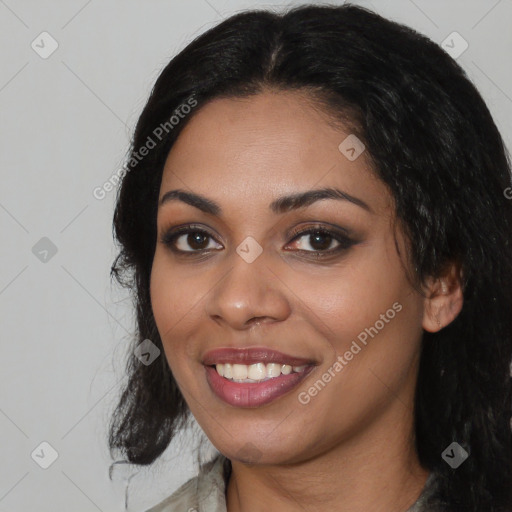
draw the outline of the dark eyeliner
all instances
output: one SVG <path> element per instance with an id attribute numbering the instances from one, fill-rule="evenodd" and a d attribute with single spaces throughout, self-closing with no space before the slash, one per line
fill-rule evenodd
<path id="1" fill-rule="evenodd" d="M 335 240 L 339 245 L 333 249 L 321 251 L 297 249 L 288 251 L 309 255 L 308 257 L 321 258 L 325 258 L 333 256 L 350 248 L 359 242 L 340 230 L 335 230 L 318 225 L 311 227 L 293 230 L 286 235 L 290 240 L 286 245 L 291 244 L 297 239 L 307 235 L 321 234 Z M 197 233 L 203 235 L 207 238 L 215 239 L 210 232 L 198 226 L 192 225 L 183 225 L 168 230 L 161 235 L 160 242 L 170 249 L 173 253 L 186 256 L 198 256 L 207 252 L 211 252 L 213 249 L 207 249 L 186 251 L 182 251 L 174 247 L 175 240 L 184 234 Z"/>
<path id="2" fill-rule="evenodd" d="M 191 225 L 184 225 L 176 228 L 172 228 L 164 232 L 160 239 L 160 242 L 170 248 L 174 252 L 181 254 L 191 255 L 194 254 L 198 254 L 202 251 L 182 251 L 175 249 L 173 245 L 176 239 L 183 234 L 198 233 L 207 236 L 205 237 L 214 238 L 209 232 L 202 228 Z"/>
<path id="3" fill-rule="evenodd" d="M 293 237 L 287 245 L 292 243 L 297 239 L 303 236 L 308 235 L 320 234 L 328 237 L 338 242 L 338 246 L 332 249 L 321 251 L 308 251 L 299 249 L 292 252 L 299 252 L 303 254 L 308 254 L 313 256 L 316 258 L 326 258 L 334 256 L 348 249 L 359 242 L 342 231 L 324 227 L 321 224 L 316 226 L 310 227 L 303 229 L 292 230 L 288 236 Z"/>

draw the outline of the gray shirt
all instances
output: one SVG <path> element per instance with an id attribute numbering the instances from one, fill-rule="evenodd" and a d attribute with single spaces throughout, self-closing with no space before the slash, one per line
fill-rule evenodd
<path id="1" fill-rule="evenodd" d="M 213 459 L 202 466 L 198 475 L 185 483 L 171 495 L 145 512 L 227 512 L 225 495 L 226 487 L 230 472 L 230 461 L 219 452 Z M 443 509 L 439 508 L 434 496 L 435 486 L 434 474 L 431 473 L 420 497 L 406 512 L 442 512 Z"/>

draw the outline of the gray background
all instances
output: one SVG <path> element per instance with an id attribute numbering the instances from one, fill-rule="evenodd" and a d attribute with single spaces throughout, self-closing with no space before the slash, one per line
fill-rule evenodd
<path id="1" fill-rule="evenodd" d="M 111 236 L 114 191 L 100 201 L 92 195 L 123 164 L 131 132 L 156 77 L 164 65 L 195 36 L 232 13 L 247 8 L 285 5 L 241 0 L 109 0 L 33 1 L 0 0 L 0 160 L 1 164 L 0 221 L 2 240 L 0 275 L 1 346 L 0 369 L 0 512 L 72 510 L 76 512 L 123 511 L 128 478 L 131 497 L 128 510 L 141 511 L 159 501 L 196 473 L 192 450 L 199 437 L 197 426 L 178 443 L 174 443 L 155 466 L 139 470 L 123 464 L 115 470 L 113 482 L 108 479 L 107 422 L 122 385 L 127 342 L 134 323 L 127 293 L 109 285 L 109 268 L 116 253 Z M 509 149 L 512 144 L 512 1 L 378 0 L 359 2 L 394 20 L 410 25 L 440 44 L 455 30 L 470 44 L 457 59 L 484 96 Z M 55 52 L 44 60 L 31 46 L 34 40 L 39 52 L 51 50 L 50 41 L 39 36 L 45 30 L 59 43 Z M 48 442 L 59 456 L 47 470 L 40 467 L 52 454 L 41 442 Z M 40 252 L 49 247 L 48 237 L 57 252 Z"/>

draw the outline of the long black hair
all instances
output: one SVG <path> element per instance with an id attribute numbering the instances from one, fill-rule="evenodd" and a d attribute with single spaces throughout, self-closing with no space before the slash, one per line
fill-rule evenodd
<path id="1" fill-rule="evenodd" d="M 510 371 L 512 356 L 512 203 L 504 192 L 511 184 L 510 157 L 483 98 L 455 60 L 425 36 L 362 7 L 346 4 L 339 6 L 301 6 L 281 13 L 259 10 L 236 14 L 198 37 L 168 63 L 157 80 L 135 128 L 125 175 L 118 191 L 113 227 L 120 249 L 110 274 L 132 291 L 138 324 L 126 365 L 128 381 L 110 423 L 109 447 L 112 455 L 116 449 L 132 464 L 148 465 L 161 455 L 189 417 L 189 410 L 164 356 L 151 365 L 141 364 L 132 349 L 147 338 L 163 350 L 153 315 L 149 292 L 150 274 L 155 250 L 157 201 L 164 163 L 181 129 L 212 98 L 250 96 L 267 88 L 305 91 L 330 115 L 348 124 L 364 143 L 377 176 L 388 186 L 394 198 L 397 217 L 405 229 L 418 284 L 429 276 L 439 277 L 449 263 L 457 262 L 462 272 L 464 301 L 462 311 L 452 323 L 436 333 L 424 332 L 415 403 L 415 438 L 420 464 L 438 475 L 438 497 L 453 510 L 488 512 L 512 510 L 512 389 Z M 454 441 L 470 453 L 467 461 L 453 470 L 440 455 Z"/>

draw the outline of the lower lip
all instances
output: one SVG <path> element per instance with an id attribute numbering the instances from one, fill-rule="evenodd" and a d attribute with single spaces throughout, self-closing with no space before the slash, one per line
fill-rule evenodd
<path id="1" fill-rule="evenodd" d="M 264 405 L 273 401 L 287 393 L 297 386 L 311 371 L 314 366 L 312 365 L 305 368 L 303 372 L 293 372 L 287 375 L 282 374 L 278 377 L 266 381 L 257 383 L 241 383 L 233 382 L 219 375 L 215 367 L 206 366 L 206 375 L 208 383 L 213 392 L 221 399 L 232 406 L 239 407 L 256 407 Z"/>

